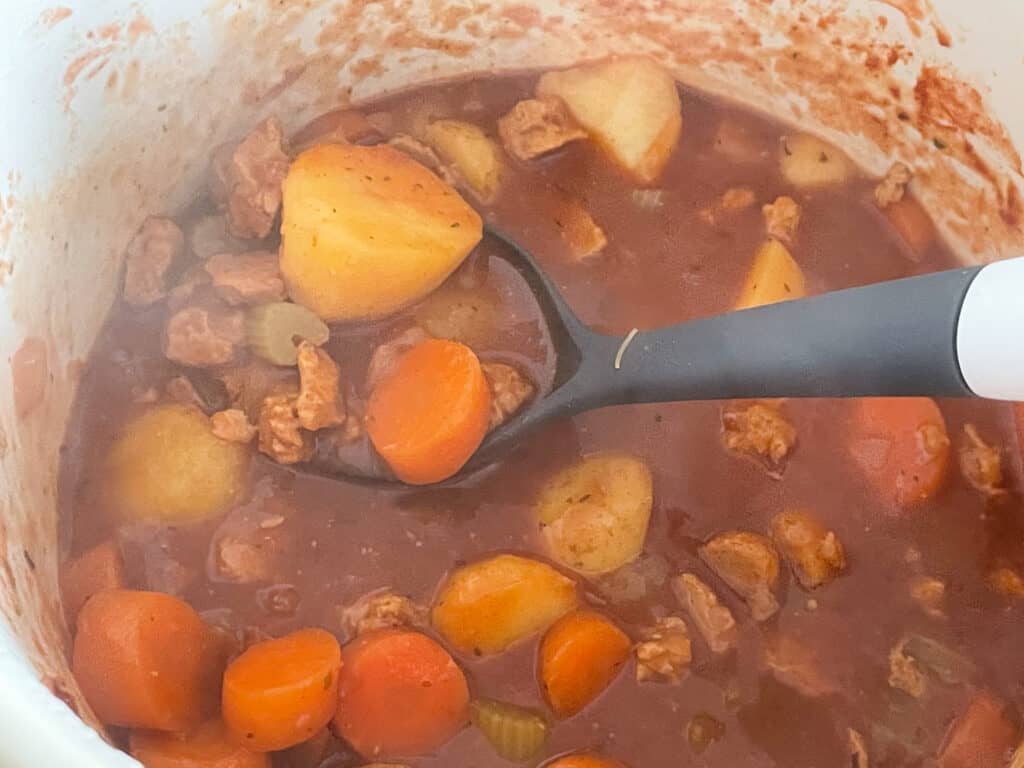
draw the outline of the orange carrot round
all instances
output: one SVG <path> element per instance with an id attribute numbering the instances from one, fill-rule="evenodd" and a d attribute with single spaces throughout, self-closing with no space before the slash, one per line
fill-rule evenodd
<path id="1" fill-rule="evenodd" d="M 277 751 L 296 745 L 314 736 L 330 722 L 336 709 L 341 650 L 335 637 L 322 629 L 304 629 L 280 638 L 257 643 L 249 648 L 229 665 L 224 674 L 222 698 L 222 717 L 237 742 L 254 751 Z"/>
<path id="2" fill-rule="evenodd" d="M 417 632 L 398 630 L 381 630 L 362 635 L 346 647 L 339 689 L 339 707 L 334 721 L 335 731 L 365 757 L 376 759 L 419 756 L 433 752 L 458 732 L 468 720 L 469 691 L 465 676 L 447 651 L 432 639 Z"/>
<path id="3" fill-rule="evenodd" d="M 225 639 L 202 620 L 192 607 L 172 596 L 160 593 L 110 589 L 91 597 L 79 613 L 72 662 L 73 673 L 91 707 L 104 724 L 169 731 L 188 731 L 215 712 L 221 676 L 228 649 Z"/>
<path id="4" fill-rule="evenodd" d="M 132 731 L 129 742 L 129 752 L 146 768 L 271 768 L 269 755 L 251 751 L 234 743 L 221 720 L 211 720 L 187 735 L 170 734 L 151 731 Z"/>
<path id="5" fill-rule="evenodd" d="M 626 768 L 619 761 L 599 755 L 591 753 L 579 753 L 562 756 L 547 764 L 542 768 Z"/>
<path id="6" fill-rule="evenodd" d="M 453 475 L 463 466 L 480 444 L 486 434 L 490 417 L 491 392 L 478 359 L 470 348 L 458 342 L 429 338 L 418 344 L 401 357 L 392 374 L 377 386 L 371 394 L 366 413 L 367 431 L 376 449 L 399 478 L 408 484 L 427 484 L 441 481 Z"/>
<path id="7" fill-rule="evenodd" d="M 928 499 L 937 492 L 945 476 L 949 459 L 950 443 L 942 414 L 934 400 L 927 398 L 871 398 L 855 402 L 850 437 L 850 449 L 853 457 L 884 499 L 904 508 Z"/>
<path id="8" fill-rule="evenodd" d="M 576 611 L 563 617 L 548 630 L 542 642 L 540 652 L 540 678 L 548 703 L 558 716 L 567 717 L 578 713 L 610 684 L 629 656 L 631 645 L 627 635 L 608 619 L 597 613 L 589 611 Z"/>

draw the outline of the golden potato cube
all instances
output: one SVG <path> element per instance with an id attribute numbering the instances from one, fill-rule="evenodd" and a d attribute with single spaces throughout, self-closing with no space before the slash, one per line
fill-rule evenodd
<path id="1" fill-rule="evenodd" d="M 302 153 L 293 163 L 284 182 L 281 265 L 290 296 L 328 322 L 384 317 L 414 303 L 441 285 L 482 238 L 482 223 L 478 214 L 454 190 L 421 164 L 389 146 L 322 145 Z"/>
<path id="2" fill-rule="evenodd" d="M 633 174 L 641 183 L 650 184 L 660 175 L 676 146 L 682 127 L 681 105 L 675 80 L 670 73 L 648 58 L 629 56 L 542 75 L 536 91 L 539 97 L 557 96 L 563 100 L 578 123 L 626 170 Z"/>
<path id="3" fill-rule="evenodd" d="M 753 264 L 748 273 L 735 308 L 744 309 L 805 297 L 807 293 L 804 274 L 785 246 L 779 241 L 773 239 L 765 242 L 756 253 Z"/>
<path id="4" fill-rule="evenodd" d="M 589 456 L 554 475 L 543 486 L 536 508 L 544 539 L 553 558 L 558 562 L 581 573 L 600 574 L 613 571 L 635 559 L 642 551 L 650 518 L 653 499 L 652 473 L 642 460 L 626 454 L 604 453 Z"/>
<path id="5" fill-rule="evenodd" d="M 804 134 L 783 137 L 780 150 L 780 167 L 783 177 L 797 189 L 817 189 L 840 186 L 847 181 L 852 172 L 852 166 L 848 159 L 840 150 L 816 137 Z"/>
<path id="6" fill-rule="evenodd" d="M 465 566 L 452 573 L 440 591 L 432 611 L 432 624 L 447 642 L 464 652 L 479 654 L 499 653 L 515 643 L 541 632 L 576 605 L 578 598 L 575 582 L 545 563 L 514 555 L 501 555 Z"/>
<path id="7" fill-rule="evenodd" d="M 493 201 L 499 189 L 503 170 L 501 151 L 496 143 L 474 124 L 455 120 L 440 120 L 427 125 L 424 137 L 445 162 L 452 164 L 479 199 L 484 202 Z"/>
<path id="8" fill-rule="evenodd" d="M 126 519 L 178 524 L 202 520 L 222 512 L 246 491 L 250 451 L 245 445 L 220 439 L 213 434 L 209 418 L 193 405 L 170 404 L 153 407 L 128 422 L 121 430 L 107 455 L 105 472 L 110 500 Z"/>

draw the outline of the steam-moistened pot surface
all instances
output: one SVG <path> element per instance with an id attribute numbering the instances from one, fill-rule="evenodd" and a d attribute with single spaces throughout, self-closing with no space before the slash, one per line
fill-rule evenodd
<path id="1" fill-rule="evenodd" d="M 913 170 L 897 165 L 885 180 L 864 178 L 838 151 L 804 135 L 683 90 L 647 61 L 623 60 L 560 74 L 470 81 L 431 87 L 321 118 L 290 138 L 270 119 L 236 145 L 211 149 L 211 181 L 186 212 L 154 211 L 128 250 L 124 294 L 91 358 L 67 440 L 60 499 L 73 550 L 61 573 L 65 608 L 74 633 L 73 666 L 86 697 L 115 740 L 148 766 L 493 766 L 522 763 L 572 767 L 708 765 L 1000 766 L 1018 742 L 1015 700 L 1024 669 L 1012 605 L 1024 597 L 1017 430 L 1009 405 L 911 400 L 694 403 L 608 409 L 549 426 L 486 476 L 455 487 L 429 488 L 459 470 L 489 430 L 549 388 L 555 363 L 541 316 L 524 284 L 481 235 L 484 220 L 531 249 L 585 323 L 613 334 L 952 266 L 954 261 L 905 187 Z M 294 470 L 314 458 L 340 465 L 380 462 L 415 488 L 390 491 L 320 480 Z"/>

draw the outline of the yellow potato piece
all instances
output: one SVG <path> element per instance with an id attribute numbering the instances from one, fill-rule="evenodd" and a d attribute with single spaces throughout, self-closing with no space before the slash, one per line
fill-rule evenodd
<path id="1" fill-rule="evenodd" d="M 491 202 L 499 190 L 503 168 L 501 151 L 496 143 L 474 124 L 453 120 L 440 120 L 429 124 L 425 130 L 425 137 L 445 162 L 451 163 L 476 195 L 484 202 Z"/>
<path id="2" fill-rule="evenodd" d="M 370 319 L 389 315 L 420 299 L 439 286 L 453 272 L 482 238 L 482 219 L 454 189 L 407 155 L 385 145 L 369 147 L 331 144 L 308 149 L 294 161 L 284 182 L 283 202 L 281 268 L 291 297 L 329 322 Z"/>
<path id="3" fill-rule="evenodd" d="M 659 176 L 675 148 L 682 129 L 681 105 L 675 81 L 671 74 L 650 59 L 632 57 L 616 59 L 543 75 L 538 82 L 537 96 L 556 96 L 563 100 L 578 123 L 626 170 L 630 172 L 642 183 L 651 183 Z"/>
<path id="4" fill-rule="evenodd" d="M 637 558 L 642 550 L 650 518 L 653 499 L 652 473 L 643 461 L 627 454 L 605 453 L 589 456 L 556 474 L 544 484 L 536 508 L 544 539 L 554 559 L 565 566 L 585 574 L 600 574 L 615 570 Z"/>
<path id="5" fill-rule="evenodd" d="M 785 246 L 779 241 L 773 239 L 765 242 L 756 253 L 753 264 L 747 275 L 735 308 L 744 309 L 805 297 L 807 294 L 804 274 Z"/>
<path id="6" fill-rule="evenodd" d="M 492 558 L 467 565 L 452 573 L 440 591 L 432 611 L 432 624 L 448 643 L 466 653 L 483 654 L 499 653 L 515 643 L 541 632 L 576 605 L 578 598 L 575 582 L 545 563 L 514 555 L 500 555 Z"/>
<path id="7" fill-rule="evenodd" d="M 813 136 L 802 134 L 783 137 L 780 149 L 780 168 L 783 176 L 790 184 L 800 189 L 816 189 L 839 186 L 846 182 L 851 175 L 852 167 L 848 158 L 837 148 Z"/>
<path id="8" fill-rule="evenodd" d="M 222 440 L 213 434 L 208 417 L 194 406 L 173 404 L 153 407 L 127 423 L 113 444 L 107 457 L 105 471 L 111 503 L 128 519 L 154 521 L 171 524 L 199 521 L 222 512 L 246 491 L 250 451 L 246 445 Z"/>

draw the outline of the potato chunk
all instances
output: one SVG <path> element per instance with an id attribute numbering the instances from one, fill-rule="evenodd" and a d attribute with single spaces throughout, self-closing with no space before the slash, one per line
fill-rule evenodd
<path id="1" fill-rule="evenodd" d="M 543 486 L 536 507 L 544 538 L 553 557 L 562 564 L 579 572 L 590 574 L 609 573 L 640 556 L 649 523 L 653 499 L 652 476 L 646 464 L 638 458 L 625 454 L 605 453 L 591 455 L 554 475 Z"/>
<path id="2" fill-rule="evenodd" d="M 808 589 L 814 589 L 830 582 L 846 568 L 846 560 L 844 548 L 833 531 L 828 531 L 817 518 L 807 511 L 793 510 L 778 514 L 771 520 L 771 537 L 788 562 L 801 584 Z"/>
<path id="3" fill-rule="evenodd" d="M 780 149 L 780 169 L 784 178 L 796 188 L 810 190 L 842 186 L 852 174 L 852 165 L 846 156 L 835 147 L 813 136 L 804 134 L 783 137 Z"/>
<path id="4" fill-rule="evenodd" d="M 495 198 L 500 186 L 503 169 L 503 161 L 498 145 L 476 125 L 456 120 L 439 120 L 428 125 L 425 132 L 425 138 L 445 162 L 452 164 L 459 175 L 482 202 L 490 202 Z"/>
<path id="5" fill-rule="evenodd" d="M 804 274 L 785 246 L 777 240 L 772 239 L 767 241 L 759 248 L 743 285 L 735 308 L 739 310 L 805 297 L 807 293 Z"/>
<path id="6" fill-rule="evenodd" d="M 432 611 L 432 624 L 446 641 L 464 652 L 483 654 L 499 653 L 519 641 L 541 632 L 577 604 L 577 591 L 574 582 L 545 563 L 513 555 L 501 555 L 465 566 L 453 572 L 441 589 Z"/>
<path id="7" fill-rule="evenodd" d="M 467 289 L 450 281 L 429 295 L 415 310 L 415 316 L 419 325 L 431 336 L 461 342 L 477 350 L 491 348 L 500 329 L 503 309 L 501 298 L 497 291 L 485 285 Z"/>
<path id="8" fill-rule="evenodd" d="M 323 145 L 305 152 L 294 161 L 284 182 L 284 207 L 282 227 L 281 269 L 291 297 L 329 322 L 383 317 L 419 300 L 439 286 L 450 275 L 482 238 L 482 223 L 478 214 L 448 185 L 407 155 L 387 146 Z"/>
<path id="9" fill-rule="evenodd" d="M 213 434 L 208 417 L 194 406 L 170 404 L 152 408 L 125 424 L 111 448 L 106 463 L 106 474 L 113 502 L 127 518 L 180 524 L 201 520 L 221 512 L 245 491 L 250 453 L 244 445 L 219 439 Z"/>
<path id="10" fill-rule="evenodd" d="M 538 83 L 536 94 L 540 97 L 558 96 L 565 102 L 574 118 L 615 161 L 644 184 L 652 183 L 661 173 L 675 148 L 682 129 L 681 105 L 675 81 L 670 73 L 648 58 L 629 56 L 542 75 Z"/>
<path id="11" fill-rule="evenodd" d="M 711 569 L 749 604 L 753 617 L 759 621 L 765 620 L 778 611 L 779 606 L 774 593 L 779 574 L 779 557 L 769 540 L 757 534 L 741 531 L 719 534 L 700 548 L 700 556 Z"/>

